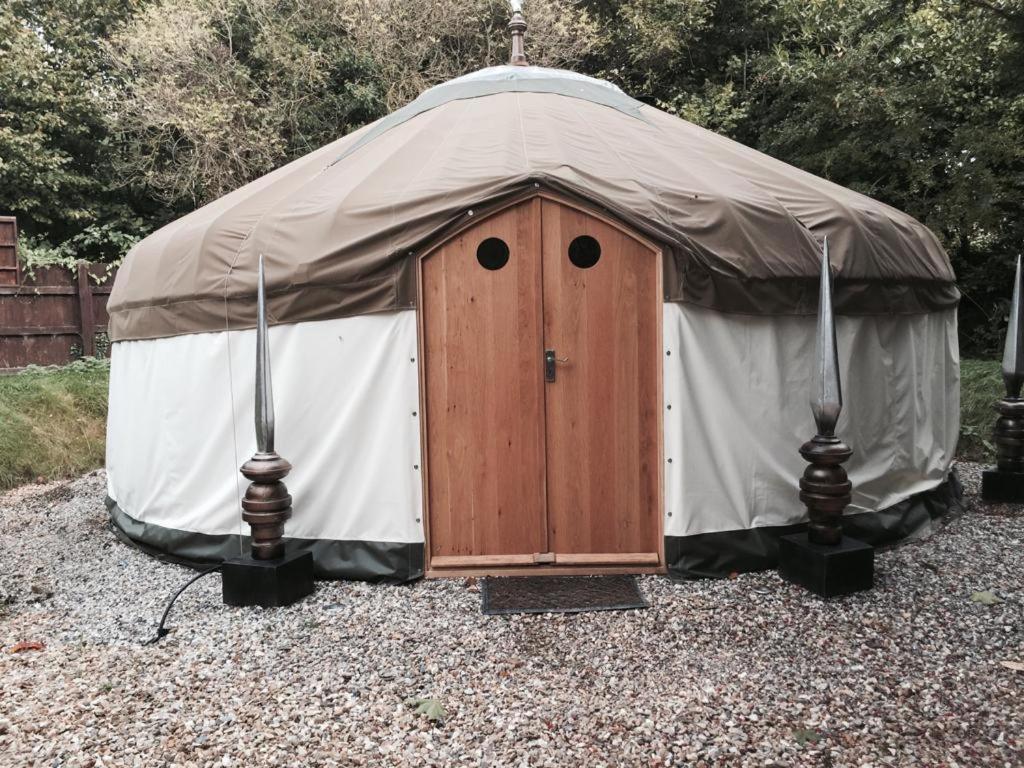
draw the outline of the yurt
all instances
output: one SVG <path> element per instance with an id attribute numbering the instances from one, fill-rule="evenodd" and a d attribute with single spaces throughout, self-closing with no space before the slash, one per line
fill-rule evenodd
<path id="1" fill-rule="evenodd" d="M 828 237 L 845 404 L 837 431 L 855 452 L 847 465 L 854 490 L 844 521 L 847 532 L 873 544 L 918 534 L 959 498 L 951 468 L 959 423 L 957 288 L 947 256 L 929 229 L 901 212 L 639 102 L 607 82 L 561 70 L 511 65 L 488 68 L 431 88 L 404 108 L 180 218 L 137 244 L 118 273 L 109 304 L 112 357 L 107 457 L 109 514 L 120 535 L 158 556 L 199 564 L 237 556 L 247 544 L 239 466 L 252 454 L 257 264 L 264 257 L 278 452 L 294 465 L 287 482 L 294 508 L 284 532 L 291 551 L 312 550 L 318 577 L 401 582 L 427 575 L 657 573 L 694 578 L 774 566 L 778 537 L 807 523 L 797 484 L 805 465 L 797 449 L 815 432 L 809 400 L 823 239 Z"/>

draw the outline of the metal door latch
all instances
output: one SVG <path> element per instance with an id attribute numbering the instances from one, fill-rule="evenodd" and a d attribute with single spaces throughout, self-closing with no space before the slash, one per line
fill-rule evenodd
<path id="1" fill-rule="evenodd" d="M 569 363 L 569 358 L 557 358 L 554 350 L 545 350 L 544 355 L 544 369 L 545 381 L 553 383 L 556 379 L 556 363 Z"/>

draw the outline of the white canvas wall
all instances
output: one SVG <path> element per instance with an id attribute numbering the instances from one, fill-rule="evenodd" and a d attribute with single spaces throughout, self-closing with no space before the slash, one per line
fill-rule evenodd
<path id="1" fill-rule="evenodd" d="M 417 543 L 423 541 L 419 415 L 416 320 L 414 310 L 271 328 L 270 338 L 277 420 L 277 450 L 296 467 L 286 481 L 296 501 L 286 532 L 289 537 Z M 726 315 L 677 304 L 664 305 L 665 421 L 666 535 L 677 536 L 797 522 L 804 516 L 797 495 L 797 479 L 806 466 L 796 450 L 815 431 L 807 401 L 815 319 Z M 109 493 L 124 512 L 138 520 L 180 530 L 217 534 L 248 534 L 237 503 L 246 483 L 236 470 L 253 452 L 254 331 L 246 331 L 116 343 L 113 348 L 107 454 Z M 838 336 L 846 405 L 837 430 L 856 452 L 848 465 L 856 491 L 850 512 L 881 509 L 938 484 L 948 471 L 959 430 L 959 390 L 955 311 L 930 315 L 838 318 Z"/>
<path id="2" fill-rule="evenodd" d="M 287 537 L 422 543 L 419 438 L 418 369 L 415 312 L 407 311 L 270 328 L 270 340 L 277 429 L 276 448 L 295 467 L 285 481 L 295 500 L 293 517 L 286 525 Z M 155 340 L 120 342 L 113 346 L 107 447 L 108 491 L 124 512 L 143 522 L 193 532 L 249 534 L 240 516 L 239 497 L 248 483 L 237 470 L 256 450 L 253 418 L 255 331 L 197 334 Z"/>
<path id="3" fill-rule="evenodd" d="M 678 536 L 793 523 L 805 519 L 798 497 L 798 480 L 806 466 L 797 449 L 816 432 L 809 405 L 815 318 L 726 315 L 688 306 L 664 305 L 665 412 L 666 488 L 665 535 Z M 940 313 L 895 317 L 839 317 L 836 325 L 845 405 L 836 431 L 855 451 L 847 466 L 855 490 L 848 514 L 883 509 L 940 483 L 949 469 L 959 432 L 959 368 L 955 309 Z"/>

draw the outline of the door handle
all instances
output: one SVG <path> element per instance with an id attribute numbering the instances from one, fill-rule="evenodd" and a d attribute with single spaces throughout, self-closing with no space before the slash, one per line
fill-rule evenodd
<path id="1" fill-rule="evenodd" d="M 569 358 L 558 358 L 554 350 L 545 350 L 544 355 L 544 369 L 545 381 L 553 383 L 556 379 L 556 363 L 569 363 Z"/>

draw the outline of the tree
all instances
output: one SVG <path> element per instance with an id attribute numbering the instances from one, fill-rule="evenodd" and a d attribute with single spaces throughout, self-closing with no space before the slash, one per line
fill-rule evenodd
<path id="1" fill-rule="evenodd" d="M 165 0 L 148 7 L 114 36 L 108 50 L 121 83 L 112 122 L 127 152 L 120 169 L 123 177 L 171 206 L 188 207 L 211 200 L 400 106 L 430 85 L 507 58 L 508 5 L 502 0 L 379 0 Z M 537 63 L 567 63 L 579 57 L 592 43 L 594 30 L 585 13 L 576 13 L 571 0 L 537 0 L 529 9 L 540 31 L 531 39 L 531 56 Z"/>
<path id="2" fill-rule="evenodd" d="M 143 226 L 111 171 L 114 150 L 108 140 L 103 95 L 106 89 L 104 65 L 95 41 L 134 10 L 135 3 L 113 0 L 82 0 L 72 8 L 58 0 L 14 0 L 0 7 L 0 212 L 18 215 L 20 228 L 27 236 L 67 250 L 81 250 L 80 255 L 97 258 L 116 256 Z"/>

